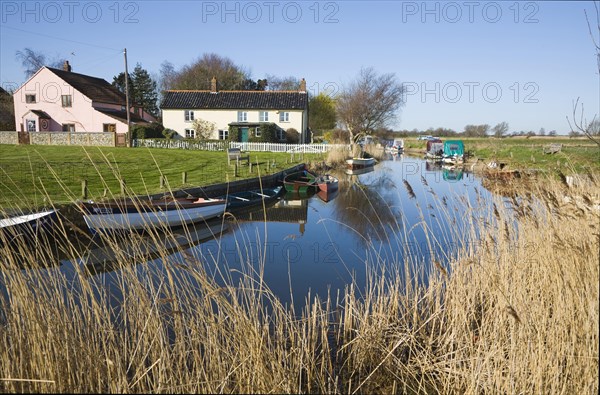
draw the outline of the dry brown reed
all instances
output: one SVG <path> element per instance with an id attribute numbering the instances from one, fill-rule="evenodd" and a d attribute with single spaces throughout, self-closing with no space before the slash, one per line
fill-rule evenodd
<path id="1" fill-rule="evenodd" d="M 74 281 L 58 270 L 14 270 L 24 262 L 57 263 L 50 258 L 40 258 L 36 248 L 24 245 L 0 248 L 0 282 L 7 291 L 0 294 L 0 392 L 229 393 L 395 393 L 489 394 L 506 393 L 598 393 L 599 271 L 599 184 L 573 189 L 545 182 L 542 188 L 517 193 L 522 197 L 511 204 L 498 200 L 489 215 L 473 218 L 468 236 L 480 241 L 475 246 L 465 244 L 446 269 L 437 260 L 427 286 L 408 275 L 419 262 L 382 262 L 370 274 L 366 289 L 350 283 L 342 295 L 306 295 L 305 306 L 300 312 L 281 304 L 262 280 L 262 268 L 251 262 L 240 245 L 240 256 L 248 261 L 237 281 L 227 269 L 211 271 L 219 266 L 210 255 L 192 255 L 181 247 L 182 259 L 174 259 L 171 251 L 157 249 L 165 264 L 162 272 L 143 262 L 134 262 L 118 249 L 118 240 L 104 240 L 113 246 L 119 271 L 110 285 L 91 276 L 84 265 L 75 265 Z M 65 238 L 60 240 L 63 259 L 77 261 L 78 255 Z M 150 233 L 157 244 L 177 237 L 168 233 Z M 400 246 L 406 236 L 397 236 Z M 111 298 L 116 294 L 120 295 L 116 304 Z"/>

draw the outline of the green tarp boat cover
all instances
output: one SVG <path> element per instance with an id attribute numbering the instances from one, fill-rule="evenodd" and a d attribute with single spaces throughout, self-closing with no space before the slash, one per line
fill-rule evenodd
<path id="1" fill-rule="evenodd" d="M 459 156 L 463 156 L 464 154 L 464 145 L 462 141 L 460 140 L 449 140 L 444 143 L 444 155 L 448 156 L 452 156 L 456 155 Z"/>

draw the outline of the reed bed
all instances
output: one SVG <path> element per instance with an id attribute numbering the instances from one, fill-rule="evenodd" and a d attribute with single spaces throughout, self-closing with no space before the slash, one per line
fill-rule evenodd
<path id="1" fill-rule="evenodd" d="M 114 252 L 117 271 L 98 277 L 85 265 L 75 265 L 72 274 L 57 269 L 59 258 L 77 262 L 79 257 L 67 234 L 68 223 L 55 239 L 39 239 L 37 249 L 14 240 L 0 249 L 0 281 L 6 291 L 0 294 L 0 392 L 115 393 L 434 393 L 446 394 L 549 393 L 598 393 L 600 184 L 592 176 L 585 186 L 570 188 L 549 180 L 515 193 L 514 198 L 496 198 L 493 210 L 480 211 L 477 207 L 465 206 L 469 229 L 448 236 L 478 243 L 464 243 L 446 266 L 433 258 L 395 261 L 377 251 L 368 251 L 368 284 L 349 283 L 344 291 L 334 295 L 306 295 L 302 309 L 283 305 L 263 281 L 263 257 L 248 257 L 243 237 L 237 250 L 244 265 L 238 273 L 227 269 L 216 254 L 192 254 L 184 247 L 177 251 L 158 248 L 154 254 L 164 262 L 161 269 L 119 248 L 122 239 L 103 236 L 102 243 Z M 159 244 L 179 238 L 174 233 L 158 231 L 144 235 Z M 416 274 L 424 263 L 433 269 L 426 284 Z M 57 244 L 58 253 L 41 256 L 38 251 Z M 399 247 L 407 243 L 401 225 L 396 236 Z M 126 236 L 133 248 L 143 245 L 133 235 Z M 22 266 L 35 264 L 33 269 L 21 270 Z M 439 235 L 430 234 L 432 246 Z"/>

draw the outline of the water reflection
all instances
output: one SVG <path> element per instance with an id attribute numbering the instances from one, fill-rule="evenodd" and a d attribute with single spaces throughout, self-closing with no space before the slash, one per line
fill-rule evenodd
<path id="1" fill-rule="evenodd" d="M 450 169 L 426 160 L 397 155 L 370 168 L 352 172 L 332 172 L 339 180 L 338 192 L 326 195 L 321 193 L 303 195 L 287 194 L 261 208 L 240 212 L 213 223 L 175 231 L 170 235 L 132 235 L 124 240 L 111 239 L 84 244 L 80 249 L 71 248 L 61 261 L 63 273 L 77 273 L 79 268 L 85 268 L 90 277 L 103 281 L 106 276 L 115 277 L 113 281 L 118 282 L 119 272 L 124 266 L 134 268 L 141 275 L 149 271 L 182 271 L 179 267 L 189 256 L 207 272 L 237 283 L 244 276 L 258 272 L 269 287 L 283 302 L 290 301 L 292 293 L 300 302 L 308 291 L 320 294 L 342 289 L 353 280 L 359 286 L 366 281 L 366 266 L 386 265 L 401 269 L 406 259 L 421 261 L 424 273 L 433 258 L 441 262 L 447 260 L 468 235 L 464 228 L 471 218 L 485 213 L 485 206 L 479 213 L 472 208 L 478 203 L 491 201 L 489 193 L 481 186 L 481 181 L 461 168 Z"/>
<path id="2" fill-rule="evenodd" d="M 165 233 L 161 232 L 155 232 L 147 234 L 133 233 L 126 238 L 121 235 L 106 236 L 103 241 L 103 245 L 93 248 L 79 259 L 77 263 L 86 269 L 85 273 L 93 276 L 102 273 L 111 272 L 129 266 L 161 258 L 166 259 L 172 254 L 186 250 L 208 241 L 213 240 L 229 230 L 229 222 L 217 219 L 209 222 L 199 223 L 192 226 L 179 228 Z"/>

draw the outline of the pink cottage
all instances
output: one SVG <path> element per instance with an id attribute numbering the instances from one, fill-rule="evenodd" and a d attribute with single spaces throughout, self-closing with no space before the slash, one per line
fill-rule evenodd
<path id="1" fill-rule="evenodd" d="M 39 70 L 13 94 L 15 113 L 15 124 L 18 131 L 39 132 L 61 131 L 78 132 L 98 132 L 127 133 L 126 99 L 125 95 L 103 79 L 72 72 L 70 64 L 66 60 L 62 70 L 48 67 L 43 67 Z M 133 104 L 130 107 L 130 118 L 131 124 L 147 123 L 156 119 L 144 111 L 140 106 Z"/>

